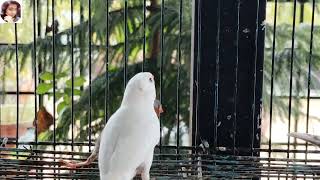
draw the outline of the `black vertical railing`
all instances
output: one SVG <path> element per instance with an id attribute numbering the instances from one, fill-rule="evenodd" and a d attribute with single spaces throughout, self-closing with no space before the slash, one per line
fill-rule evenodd
<path id="1" fill-rule="evenodd" d="M 160 69 L 160 73 L 159 86 L 160 92 L 159 94 L 160 102 L 163 103 L 163 75 L 164 57 L 164 12 L 165 4 L 164 0 L 161 0 L 161 4 L 160 19 L 160 30 L 161 28 L 160 35 Z M 160 124 L 160 141 L 159 143 L 160 147 L 160 151 L 161 153 L 161 148 L 163 144 L 162 137 L 163 137 L 162 130 L 163 130 L 162 126 L 162 121 L 161 114 L 159 118 Z"/>
<path id="2" fill-rule="evenodd" d="M 55 34 L 56 30 L 55 21 L 55 2 L 56 1 L 52 0 L 51 8 L 52 18 L 52 50 L 52 65 L 53 83 L 53 119 L 53 126 L 54 124 L 53 133 L 53 145 L 54 151 L 56 148 L 56 117 L 55 119 L 56 111 L 55 105 L 56 103 L 56 67 L 55 50 Z"/>
<path id="3" fill-rule="evenodd" d="M 288 114 L 288 132 L 291 132 L 291 121 L 292 103 L 292 95 L 293 77 L 293 72 L 294 56 L 295 42 L 295 38 L 296 16 L 297 0 L 294 0 L 293 18 L 292 26 L 291 43 L 291 47 L 290 64 L 290 76 L 289 93 L 289 97 Z M 287 158 L 291 157 L 290 156 L 290 138 L 288 135 L 287 150 Z"/>
<path id="4" fill-rule="evenodd" d="M 56 149 L 56 70 L 55 47 L 55 43 L 56 31 L 55 12 L 55 0 L 52 0 L 51 5 L 51 9 L 52 21 L 51 25 L 52 31 L 52 65 L 53 83 L 53 106 L 52 104 L 53 110 L 53 148 L 54 152 Z M 54 170 L 54 173 L 56 173 L 56 170 Z M 55 153 L 54 156 L 55 157 L 56 157 Z"/>
<path id="5" fill-rule="evenodd" d="M 123 26 L 124 30 L 124 72 L 123 70 L 124 74 L 124 79 L 123 77 L 124 84 L 123 88 L 125 89 L 125 87 L 127 83 L 128 79 L 127 81 L 127 74 L 128 58 L 128 0 L 124 0 L 124 28 Z"/>
<path id="6" fill-rule="evenodd" d="M 310 42 L 308 62 L 308 72 L 307 89 L 307 104 L 306 121 L 306 133 L 309 133 L 309 126 L 310 104 L 310 93 L 311 81 L 311 77 L 313 54 L 313 46 L 314 32 L 315 24 L 314 26 L 315 20 L 315 7 L 316 5 L 315 0 L 312 0 L 312 12 L 311 25 L 310 38 Z M 306 141 L 305 146 L 306 152 L 308 149 L 308 144 Z M 307 153 L 305 153 L 305 160 L 307 160 Z"/>
<path id="7" fill-rule="evenodd" d="M 37 44 L 36 37 L 37 39 L 36 30 L 36 0 L 33 0 L 32 11 L 33 9 L 33 48 L 32 55 L 33 63 L 33 67 L 34 85 L 34 91 L 36 91 L 37 87 L 37 65 L 36 50 Z M 37 107 L 38 105 L 37 100 L 37 96 L 35 92 L 34 95 L 34 113 L 35 117 L 34 115 L 35 137 L 35 145 L 37 145 L 38 141 L 38 137 L 37 130 L 38 132 L 37 114 Z"/>
<path id="8" fill-rule="evenodd" d="M 182 25 L 182 8 L 183 4 L 182 0 L 180 0 L 179 5 L 179 28 L 178 45 L 178 51 L 177 74 L 177 78 L 176 95 L 176 107 L 177 129 L 176 143 L 177 149 L 177 154 L 179 154 L 180 140 L 180 77 L 181 79 L 180 75 L 181 57 L 181 43 Z"/>
<path id="9" fill-rule="evenodd" d="M 110 51 L 109 42 L 109 3 L 110 5 L 109 0 L 107 0 L 106 3 L 106 37 L 106 56 L 105 54 L 106 62 L 106 68 L 105 79 L 106 77 L 105 84 L 106 82 L 105 87 L 105 122 L 106 124 L 109 117 L 109 101 L 110 103 L 109 92 L 110 92 L 109 89 L 109 49 Z"/>
<path id="10" fill-rule="evenodd" d="M 91 6 L 91 0 L 89 0 L 88 3 L 89 3 L 88 6 L 89 17 L 88 18 L 88 27 L 89 33 L 88 37 L 89 37 L 88 45 L 89 53 L 88 51 L 89 59 L 88 57 L 89 63 L 89 100 L 89 129 L 88 133 L 89 141 L 89 152 L 91 151 L 92 137 L 92 81 L 91 83 L 92 79 L 92 21 L 91 17 L 92 13 Z"/>
<path id="11" fill-rule="evenodd" d="M 36 10 L 37 16 L 37 38 L 41 38 L 41 31 L 42 33 L 41 29 L 42 25 L 41 20 L 41 16 L 43 13 L 43 8 L 41 6 L 40 0 L 37 0 L 36 4 L 37 8 Z M 44 63 L 41 63 L 43 62 L 39 60 L 38 63 L 38 73 L 39 75 L 42 71 L 42 67 Z M 42 106 L 43 106 L 43 97 L 42 95 L 38 95 L 38 101 L 39 107 Z M 37 81 L 38 84 L 42 82 L 40 78 L 38 78 Z M 48 8 L 47 11 L 49 11 Z M 36 91 L 35 89 L 35 91 L 34 94 Z"/>
<path id="12" fill-rule="evenodd" d="M 17 24 L 14 24 L 14 28 L 15 44 L 15 55 L 16 73 L 16 148 L 18 148 L 19 127 L 19 95 L 19 67 L 18 50 L 18 36 Z"/>
<path id="13" fill-rule="evenodd" d="M 146 54 L 146 0 L 143 0 L 143 44 L 142 48 L 143 54 L 142 66 L 142 70 L 143 72 L 145 68 Z"/>
<path id="14" fill-rule="evenodd" d="M 269 131 L 268 150 L 268 157 L 271 157 L 272 143 L 272 127 L 273 107 L 274 87 L 274 73 L 275 57 L 276 39 L 277 21 L 277 14 L 278 4 L 278 0 L 275 0 L 274 16 L 273 23 L 273 31 L 272 50 L 272 57 L 271 68 L 271 72 L 270 91 L 270 100 L 269 123 Z"/>
<path id="15" fill-rule="evenodd" d="M 74 74 L 75 76 L 74 67 L 74 19 L 74 1 L 72 0 L 70 1 L 71 19 L 71 42 L 70 46 L 71 50 L 71 141 L 72 145 L 71 146 L 71 150 L 74 151 L 74 127 L 75 123 L 74 114 Z"/>
<path id="16" fill-rule="evenodd" d="M 33 69 L 34 87 L 34 92 L 36 91 L 37 87 L 38 78 L 37 73 L 37 65 L 38 67 L 37 60 L 37 34 L 36 30 L 37 32 L 36 24 L 37 26 L 36 15 L 36 0 L 33 0 L 32 5 L 33 23 L 33 46 L 32 55 Z M 38 94 L 34 93 L 34 119 L 33 123 L 35 130 L 35 148 L 33 149 L 37 149 L 38 139 L 38 125 L 37 110 L 38 106 L 37 99 L 37 95 Z M 39 170 L 36 171 L 39 172 Z"/>

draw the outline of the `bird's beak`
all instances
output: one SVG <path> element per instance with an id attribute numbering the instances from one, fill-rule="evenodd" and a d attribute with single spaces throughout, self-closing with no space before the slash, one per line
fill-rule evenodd
<path id="1" fill-rule="evenodd" d="M 162 105 L 160 105 L 159 110 L 159 114 L 163 113 L 164 111 L 162 107 Z"/>
<path id="2" fill-rule="evenodd" d="M 165 112 L 164 111 L 161 105 L 157 108 L 155 108 L 155 111 L 159 119 L 161 113 Z"/>

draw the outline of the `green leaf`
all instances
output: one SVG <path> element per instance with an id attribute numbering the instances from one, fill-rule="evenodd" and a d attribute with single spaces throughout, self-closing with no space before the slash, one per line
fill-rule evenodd
<path id="1" fill-rule="evenodd" d="M 57 111 L 59 115 L 62 111 L 67 105 L 67 103 L 63 101 L 59 103 L 57 107 Z"/>
<path id="2" fill-rule="evenodd" d="M 48 92 L 49 90 L 53 88 L 53 83 L 40 83 L 37 88 L 36 90 L 37 94 L 44 94 Z"/>
<path id="3" fill-rule="evenodd" d="M 55 93 L 56 97 L 56 101 L 57 101 L 65 94 L 61 92 L 57 92 Z"/>
<path id="4" fill-rule="evenodd" d="M 63 97 L 65 93 L 63 92 L 55 92 L 56 101 L 57 101 L 62 97 Z M 48 94 L 49 99 L 50 98 L 53 97 L 53 93 L 51 92 L 49 93 Z"/>
<path id="5" fill-rule="evenodd" d="M 67 76 L 68 74 L 64 72 L 62 72 L 58 74 L 54 77 L 57 79 L 59 79 Z"/>
<path id="6" fill-rule="evenodd" d="M 82 92 L 82 91 L 78 89 L 74 89 L 74 95 L 80 96 Z"/>
<path id="7" fill-rule="evenodd" d="M 74 96 L 80 96 L 81 94 L 81 90 L 77 89 L 75 89 L 73 90 Z M 72 90 L 71 88 L 65 88 L 65 93 L 69 95 L 71 98 L 72 93 L 71 89 Z"/>
<path id="8" fill-rule="evenodd" d="M 43 80 L 48 80 L 52 81 L 53 79 L 53 74 L 50 72 L 44 72 L 40 74 L 39 78 Z"/>
<path id="9" fill-rule="evenodd" d="M 44 72 L 40 74 L 39 78 L 43 80 L 53 81 L 51 80 L 53 80 L 53 73 L 49 72 Z M 59 79 L 67 76 L 68 74 L 64 72 L 60 72 L 62 73 L 59 73 L 55 75 L 55 79 Z"/>
<path id="10" fill-rule="evenodd" d="M 71 88 L 65 88 L 64 91 L 65 94 L 71 96 Z"/>
<path id="11" fill-rule="evenodd" d="M 69 95 L 67 94 L 65 94 L 63 98 L 64 98 L 64 101 L 67 105 L 70 104 L 71 100 Z"/>
<path id="12" fill-rule="evenodd" d="M 79 76 L 81 77 L 75 77 L 74 80 L 74 87 L 79 87 L 83 85 L 86 81 L 84 78 L 85 77 Z M 66 83 L 67 87 L 71 87 L 70 88 L 72 87 L 72 83 L 71 79 L 67 80 Z"/>

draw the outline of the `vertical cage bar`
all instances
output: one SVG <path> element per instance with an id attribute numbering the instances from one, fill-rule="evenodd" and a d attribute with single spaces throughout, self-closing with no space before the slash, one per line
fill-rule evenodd
<path id="1" fill-rule="evenodd" d="M 0 97 L 0 127 L 2 126 L 2 103 L 4 102 L 3 98 L 4 100 L 4 94 L 3 89 L 0 89 L 2 90 L 0 92 L 1 99 Z M 0 132 L 0 137 L 2 137 L 2 130 L 1 129 L 3 128 L 0 128 Z M 3 70 L 4 73 L 4 66 L 3 69 L 0 69 L 1 72 Z M 2 88 L 5 85 L 2 85 L 1 87 Z"/>
<path id="2" fill-rule="evenodd" d="M 37 37 L 40 38 L 41 38 L 41 18 L 42 10 L 40 0 L 37 0 Z M 38 99 L 39 107 L 42 106 L 43 106 L 43 95 L 38 95 Z M 42 63 L 40 60 L 38 63 L 38 73 L 39 75 L 42 71 Z M 38 84 L 42 82 L 40 78 L 39 77 L 37 82 Z M 49 11 L 48 9 L 47 12 Z"/>
<path id="3" fill-rule="evenodd" d="M 305 2 L 301 1 L 300 2 L 300 13 L 299 22 L 302 23 L 304 22 L 304 8 Z"/>
<path id="4" fill-rule="evenodd" d="M 127 33 L 128 35 L 127 23 L 128 17 L 127 13 L 128 9 L 128 0 L 124 0 L 124 89 L 125 89 L 127 82 L 127 71 L 128 55 L 128 48 L 127 46 L 128 37 Z"/>
<path id="5" fill-rule="evenodd" d="M 308 80 L 307 89 L 308 87 L 307 96 L 307 106 L 306 123 L 306 133 L 309 133 L 309 122 L 310 104 L 310 94 L 311 78 L 311 74 L 312 68 L 311 70 L 312 63 L 311 65 L 312 61 L 313 49 L 314 25 L 315 7 L 315 0 L 313 0 L 312 3 L 312 15 L 311 24 L 310 41 L 310 46 L 308 62 Z M 308 142 L 305 142 L 305 146 L 306 152 L 308 151 Z M 307 153 L 305 153 L 305 163 L 307 159 Z"/>
<path id="6" fill-rule="evenodd" d="M 36 0 L 33 0 L 32 11 L 33 11 L 32 16 L 33 14 L 33 55 L 32 53 L 33 64 L 34 70 L 33 68 L 34 78 L 34 104 L 35 102 L 34 112 L 35 114 L 34 121 L 33 125 L 35 126 L 35 149 L 37 149 L 38 141 L 38 127 L 37 110 L 37 95 L 36 91 L 37 87 L 37 65 L 36 52 L 36 48 L 37 44 L 36 37 Z M 36 172 L 39 172 L 38 168 Z"/>
<path id="7" fill-rule="evenodd" d="M 216 40 L 217 38 L 216 56 L 216 73 L 214 97 L 215 97 L 214 106 L 214 141 L 213 145 L 214 147 L 214 151 L 216 151 L 217 147 L 217 136 L 218 127 L 217 119 L 218 121 L 218 116 L 219 92 L 219 74 L 220 56 L 220 25 L 221 21 L 220 17 L 221 5 L 221 0 L 218 0 L 217 11 L 217 33 Z"/>
<path id="8" fill-rule="evenodd" d="M 83 47 L 85 46 L 84 41 L 85 43 L 85 30 L 83 29 L 81 29 L 79 35 L 79 52 L 80 50 L 79 54 L 80 54 L 79 60 L 80 76 L 84 76 L 85 72 L 84 71 L 84 64 L 83 64 L 85 53 L 84 55 L 84 51 L 85 51 Z M 83 3 L 80 3 L 80 24 L 83 24 L 85 22 L 84 19 L 84 7 Z M 82 85 L 80 88 L 81 92 L 82 90 L 83 92 L 84 88 Z"/>
<path id="9" fill-rule="evenodd" d="M 109 116 L 108 112 L 109 108 L 109 104 L 110 100 L 109 95 L 109 0 L 106 0 L 106 6 L 107 10 L 106 15 L 106 74 L 105 79 L 106 77 L 105 95 L 105 123 L 107 123 Z"/>
<path id="10" fill-rule="evenodd" d="M 237 106 L 238 88 L 238 74 L 239 56 L 239 41 L 240 23 L 240 0 L 238 0 L 237 3 L 237 23 L 236 42 L 236 61 L 234 69 L 235 74 L 234 85 L 234 93 L 233 98 L 234 104 L 234 108 L 233 117 L 234 115 L 233 124 L 233 153 L 235 156 L 236 150 L 236 138 L 237 132 L 236 134 L 237 128 Z"/>
<path id="11" fill-rule="evenodd" d="M 19 69 L 18 52 L 18 40 L 17 29 L 17 25 L 15 22 L 14 26 L 15 40 L 15 54 L 16 72 L 16 104 L 16 136 L 16 148 L 18 148 L 19 130 Z M 18 152 L 17 153 L 18 155 Z M 17 157 L 18 159 L 18 156 Z"/>
<path id="12" fill-rule="evenodd" d="M 2 123 L 2 104 L 4 104 L 4 97 L 6 92 L 4 92 L 5 88 L 5 86 L 4 88 L 5 84 L 4 80 L 5 82 L 4 76 L 5 78 L 5 66 L 1 66 L 3 67 L 0 67 L 0 72 L 2 72 L 2 78 L 0 80 L 2 83 L 0 86 L 1 90 L 0 91 L 0 137 L 2 137 L 2 127 L 1 129 Z"/>
<path id="13" fill-rule="evenodd" d="M 36 0 L 37 2 L 36 1 L 37 10 L 36 8 L 37 14 L 37 37 L 40 38 L 41 38 L 41 16 L 42 12 L 41 9 L 41 5 L 40 0 Z M 42 100 L 42 96 L 40 95 L 38 95 L 38 99 L 39 107 L 43 105 Z M 43 68 L 41 68 L 42 64 L 41 66 L 41 61 L 39 61 L 38 64 L 38 73 L 39 75 L 41 73 L 41 69 Z M 38 78 L 37 81 L 37 83 L 40 83 L 41 82 L 40 78 Z M 40 169 L 40 172 L 43 173 L 43 169 Z M 39 160 L 42 160 L 42 157 L 40 157 Z M 42 175 L 39 176 L 42 177 Z"/>
<path id="14" fill-rule="evenodd" d="M 53 145 L 54 151 L 56 148 L 56 122 L 55 118 L 56 110 L 55 106 L 56 98 L 56 79 L 55 74 L 56 76 L 56 70 L 55 53 L 55 31 L 56 33 L 55 24 L 55 16 L 54 12 L 55 8 L 55 0 L 52 0 L 52 58 L 53 66 L 52 64 L 53 78 L 53 121 L 54 127 L 53 132 L 54 136 Z"/>
<path id="15" fill-rule="evenodd" d="M 40 9 L 41 11 L 40 4 L 40 0 L 35 0 L 37 1 L 36 6 L 37 4 L 37 28 L 38 32 L 37 30 L 37 36 L 40 37 L 41 35 L 41 18 L 38 16 L 41 14 Z"/>
<path id="16" fill-rule="evenodd" d="M 272 147 L 272 126 L 273 108 L 273 100 L 274 82 L 274 70 L 275 52 L 275 42 L 276 38 L 277 20 L 277 14 L 278 0 L 275 0 L 274 18 L 273 21 L 273 32 L 272 49 L 272 53 L 271 72 L 270 92 L 270 96 L 269 109 L 270 107 L 269 114 L 269 131 L 268 150 L 268 158 L 271 158 Z M 270 167 L 270 164 L 268 164 L 268 167 Z M 270 179 L 268 176 L 268 180 Z M 269 163 L 271 162 L 269 161 L 268 161 Z"/>
<path id="17" fill-rule="evenodd" d="M 293 64 L 294 52 L 295 34 L 295 30 L 296 16 L 296 12 L 297 0 L 294 0 L 294 4 L 293 21 L 292 30 L 291 49 L 290 66 L 290 80 L 289 95 L 289 99 L 288 116 L 288 133 L 290 133 L 291 129 L 291 120 L 292 102 L 292 95 L 293 77 Z M 287 158 L 289 158 L 290 146 L 290 138 L 288 135 L 287 153 Z"/>
<path id="18" fill-rule="evenodd" d="M 92 29 L 91 8 L 91 0 L 89 0 L 89 19 L 88 23 L 89 33 L 89 52 L 89 152 L 91 152 L 92 138 L 91 140 L 92 136 L 91 136 L 92 134 L 92 86 L 91 82 L 92 70 L 92 49 L 91 45 L 92 41 Z"/>
<path id="19" fill-rule="evenodd" d="M 146 55 L 145 57 L 146 50 L 145 52 L 146 46 L 146 0 L 143 0 L 143 58 L 142 67 L 142 71 L 144 71 L 145 65 Z"/>
<path id="20" fill-rule="evenodd" d="M 160 22 L 160 26 L 161 30 L 160 35 L 161 40 L 160 45 L 161 50 L 160 55 L 160 94 L 159 92 L 160 100 L 161 105 L 163 101 L 163 68 L 164 54 L 163 56 L 164 50 L 164 4 L 165 6 L 164 1 L 165 0 L 161 0 L 161 10 L 160 15 L 161 17 Z M 162 119 L 161 112 L 159 117 L 160 125 L 160 143 L 159 141 L 160 147 L 160 154 L 161 152 L 163 143 L 162 140 Z"/>
<path id="21" fill-rule="evenodd" d="M 251 150 L 251 154 L 253 157 L 254 147 L 254 139 L 256 138 L 255 134 L 256 134 L 255 128 L 256 122 L 255 123 L 256 107 L 256 83 L 257 77 L 256 79 L 257 73 L 257 67 L 258 49 L 258 44 L 259 26 L 260 26 L 259 21 L 260 8 L 260 4 L 259 0 L 257 0 L 256 17 L 255 37 L 255 47 L 254 54 L 254 63 L 253 82 L 253 89 L 252 106 L 252 125 Z"/>
<path id="22" fill-rule="evenodd" d="M 275 43 L 276 39 L 277 21 L 277 16 L 278 0 L 275 0 L 274 21 L 273 19 L 274 24 L 273 28 L 274 28 L 273 32 L 272 49 L 272 53 L 271 76 L 270 102 L 270 106 L 269 117 L 270 115 L 269 124 L 269 133 L 268 150 L 268 155 L 269 159 L 271 157 L 272 143 L 272 125 L 273 107 L 273 101 L 274 83 L 274 70 L 275 52 L 275 48 L 276 44 Z"/>
<path id="23" fill-rule="evenodd" d="M 53 131 L 54 136 L 53 145 L 54 152 L 56 149 L 56 118 L 55 120 L 56 109 L 55 105 L 56 101 L 56 70 L 55 53 L 55 35 L 56 31 L 55 27 L 55 13 L 54 15 L 55 7 L 55 0 L 52 0 L 52 59 L 53 63 L 52 67 L 53 75 L 53 121 L 54 127 Z M 54 174 L 56 174 L 56 170 L 54 170 Z M 54 154 L 54 158 L 56 155 L 57 154 Z M 56 161 L 55 158 L 54 161 Z M 55 176 L 56 178 L 56 175 Z"/>
<path id="24" fill-rule="evenodd" d="M 180 0 L 179 5 L 179 28 L 178 45 L 178 60 L 177 75 L 177 79 L 176 100 L 176 110 L 177 116 L 176 114 L 177 122 L 177 154 L 179 154 L 180 138 L 180 80 L 181 56 L 181 43 L 182 25 L 182 10 L 183 3 L 182 5 L 182 0 Z"/>
<path id="25" fill-rule="evenodd" d="M 71 9 L 71 87 L 71 122 L 71 140 L 72 144 L 71 146 L 71 150 L 74 151 L 74 73 L 75 75 L 74 70 L 74 19 L 73 21 L 74 15 L 73 17 L 74 13 L 73 0 L 70 1 L 71 5 L 70 7 Z"/>
<path id="26" fill-rule="evenodd" d="M 200 0 L 198 1 L 197 10 L 197 46 L 198 46 L 196 50 L 197 50 L 196 69 L 196 92 L 196 105 L 195 124 L 194 131 L 195 129 L 194 138 L 194 143 L 193 145 L 197 146 L 199 142 L 198 143 L 198 138 L 201 138 L 199 132 L 199 116 L 200 118 L 199 107 L 200 96 L 199 93 L 201 84 L 200 83 L 200 74 L 201 56 L 201 50 L 202 44 L 201 40 L 202 40 L 201 36 L 202 28 L 201 14 L 202 10 L 202 0 Z"/>
<path id="27" fill-rule="evenodd" d="M 4 83 L 0 86 L 1 87 L 0 96 L 1 97 L 0 100 L 0 137 L 2 137 L 2 127 L 1 129 L 2 123 L 2 105 L 4 102 L 4 94 L 5 96 L 4 89 Z M 0 68 L 1 68 L 0 71 L 1 72 L 2 70 L 3 74 L 3 78 L 4 76 L 5 66 L 1 67 Z M 0 81 L 4 82 L 4 80 L 5 79 L 1 79 Z"/>
<path id="28" fill-rule="evenodd" d="M 36 91 L 37 87 L 37 66 L 36 51 L 36 47 L 37 43 L 36 38 L 36 0 L 33 0 L 33 35 L 33 52 L 32 56 L 33 62 L 34 84 L 34 101 L 35 105 L 34 110 L 35 115 L 34 119 L 35 123 L 34 122 L 35 130 L 35 142 L 37 148 L 38 140 L 38 130 L 37 113 L 37 95 Z"/>

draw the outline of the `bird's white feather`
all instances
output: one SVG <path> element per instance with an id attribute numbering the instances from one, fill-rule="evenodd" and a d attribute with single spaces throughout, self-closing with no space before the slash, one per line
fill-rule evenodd
<path id="1" fill-rule="evenodd" d="M 315 145 L 320 146 L 320 136 L 313 135 L 305 133 L 301 133 L 293 132 L 294 133 L 290 133 L 287 135 L 293 137 L 304 140 L 305 141 L 309 142 Z"/>
<path id="2" fill-rule="evenodd" d="M 18 142 L 22 142 L 27 143 L 34 142 L 35 140 L 35 128 L 31 127 L 33 128 L 28 128 L 26 132 L 23 136 L 19 137 Z M 27 145 L 21 144 L 17 147 L 20 149 L 31 149 L 32 147 L 32 145 Z"/>
<path id="3" fill-rule="evenodd" d="M 99 161 L 100 178 L 103 180 L 115 179 L 127 180 L 132 179 L 135 175 L 137 170 L 142 170 L 142 178 L 145 180 L 149 179 L 149 171 L 152 161 L 154 148 L 158 142 L 160 137 L 160 133 L 159 130 L 160 126 L 158 118 L 154 110 L 153 105 L 156 95 L 154 82 L 152 74 L 144 72 L 146 73 L 139 73 L 136 75 L 129 81 L 125 91 L 122 103 L 118 110 L 112 115 L 102 132 L 98 161 Z"/>

